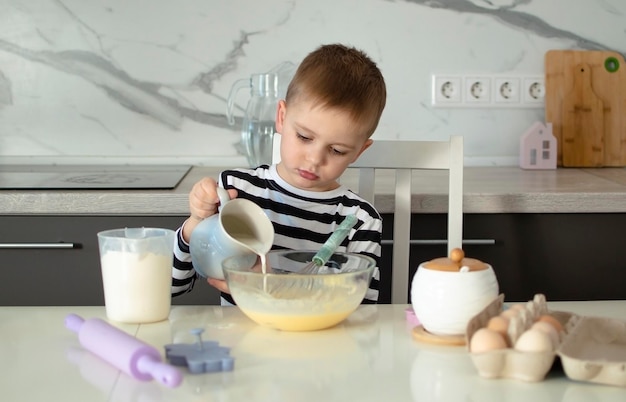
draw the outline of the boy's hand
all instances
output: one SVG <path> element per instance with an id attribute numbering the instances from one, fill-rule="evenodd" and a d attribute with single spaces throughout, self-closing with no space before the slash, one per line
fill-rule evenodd
<path id="1" fill-rule="evenodd" d="M 218 279 L 208 277 L 207 281 L 210 285 L 222 292 L 230 294 L 229 288 L 225 280 Z M 262 266 L 260 258 L 258 258 L 254 266 L 250 268 L 251 271 L 258 272 L 262 272 Z"/>
<path id="2" fill-rule="evenodd" d="M 222 280 L 214 278 L 207 278 L 207 282 L 212 286 L 224 293 L 230 294 L 230 292 L 227 284 L 225 280 Z"/>
<path id="3" fill-rule="evenodd" d="M 185 241 L 189 242 L 191 233 L 198 223 L 204 219 L 217 213 L 220 201 L 216 191 L 217 185 L 215 180 L 207 177 L 200 180 L 192 188 L 189 197 L 190 216 L 184 225 L 182 234 Z M 236 190 L 232 189 L 228 191 L 231 198 L 236 198 L 237 194 Z"/>

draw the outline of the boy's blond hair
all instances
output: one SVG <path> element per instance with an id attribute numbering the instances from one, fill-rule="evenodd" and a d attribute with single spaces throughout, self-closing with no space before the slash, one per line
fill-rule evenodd
<path id="1" fill-rule="evenodd" d="M 375 63 L 363 52 L 355 48 L 337 44 L 331 44 L 321 46 L 306 56 L 299 66 L 288 88 L 286 95 L 286 103 L 296 102 L 304 98 L 323 107 L 337 108 L 349 113 L 353 120 L 369 138 L 375 131 L 386 103 L 386 88 L 383 76 Z"/>

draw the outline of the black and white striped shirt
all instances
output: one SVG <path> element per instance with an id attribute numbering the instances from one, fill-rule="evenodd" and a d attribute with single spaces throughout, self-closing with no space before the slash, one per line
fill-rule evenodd
<path id="1" fill-rule="evenodd" d="M 378 268 L 381 251 L 382 227 L 382 218 L 372 205 L 344 186 L 325 192 L 315 192 L 299 189 L 285 182 L 278 174 L 275 165 L 270 166 L 264 165 L 254 169 L 235 169 L 222 172 L 219 179 L 219 185 L 227 189 L 238 189 L 238 198 L 249 199 L 261 207 L 273 224 L 275 233 L 273 250 L 282 249 L 318 250 L 348 214 L 354 214 L 359 220 L 344 242 L 337 251 L 363 254 L 374 258 Z M 188 244 L 184 242 L 179 228 L 174 255 L 172 294 L 174 296 L 190 291 L 197 277 L 192 265 Z M 376 303 L 378 299 L 378 289 L 380 273 L 377 267 L 363 303 Z M 230 295 L 222 294 L 223 298 L 232 303 Z"/>

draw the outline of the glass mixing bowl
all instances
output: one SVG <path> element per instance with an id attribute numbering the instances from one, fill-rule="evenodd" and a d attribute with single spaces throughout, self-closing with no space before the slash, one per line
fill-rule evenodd
<path id="1" fill-rule="evenodd" d="M 225 259 L 222 264 L 224 275 L 232 296 L 239 308 L 250 318 L 262 326 L 289 331 L 312 331 L 331 327 L 343 321 L 360 305 L 368 289 L 375 266 L 375 262 L 372 258 L 358 254 L 337 252 L 330 257 L 327 263 L 314 274 L 301 274 L 297 272 L 310 262 L 315 254 L 314 251 L 273 251 L 268 254 L 266 273 L 261 272 L 260 264 L 250 267 L 250 260 L 236 256 Z"/>

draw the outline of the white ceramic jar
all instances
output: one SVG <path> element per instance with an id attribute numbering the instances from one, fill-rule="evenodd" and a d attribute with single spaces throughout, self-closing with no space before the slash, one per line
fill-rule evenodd
<path id="1" fill-rule="evenodd" d="M 489 264 L 486 269 L 471 271 L 444 271 L 425 268 L 421 263 L 412 280 L 411 292 L 412 306 L 419 321 L 428 332 L 437 335 L 461 335 L 465 334 L 467 324 L 471 318 L 479 312 L 498 296 L 499 288 L 495 273 Z"/>

